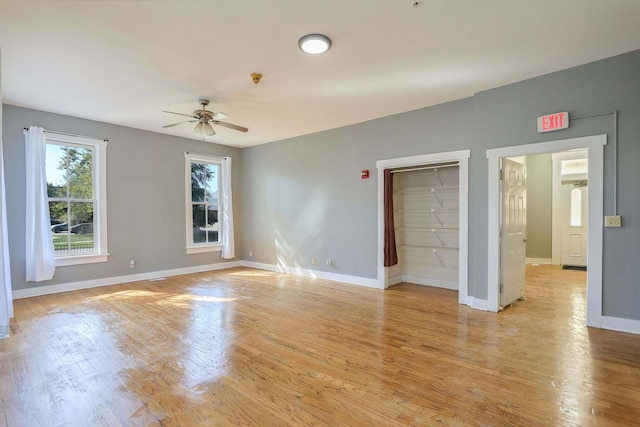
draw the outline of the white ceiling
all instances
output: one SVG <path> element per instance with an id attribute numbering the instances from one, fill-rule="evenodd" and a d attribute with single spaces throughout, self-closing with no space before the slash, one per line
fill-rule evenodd
<path id="1" fill-rule="evenodd" d="M 247 134 L 223 128 L 206 140 L 239 148 L 325 130 L 467 97 L 477 92 L 640 48 L 640 0 L 425 0 L 416 8 L 413 0 L 238 0 L 164 1 L 44 1 L 0 0 L 0 47 L 2 51 L 2 95 L 5 103 L 196 139 L 191 123 L 163 130 L 162 126 L 179 121 L 181 117 L 161 112 L 167 110 L 191 114 L 202 96 L 212 100 L 211 110 L 229 113 L 229 122 L 250 128 Z M 324 55 L 312 56 L 301 53 L 296 44 L 301 35 L 322 32 L 333 40 L 333 49 Z M 264 75 L 262 82 L 256 86 L 249 75 L 256 71 Z"/>

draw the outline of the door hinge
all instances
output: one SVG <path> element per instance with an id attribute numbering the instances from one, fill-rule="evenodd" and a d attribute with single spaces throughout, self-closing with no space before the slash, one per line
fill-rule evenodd
<path id="1" fill-rule="evenodd" d="M 503 169 L 500 169 L 499 172 L 499 180 L 502 181 L 503 181 L 504 177 L 504 173 Z"/>
<path id="2" fill-rule="evenodd" d="M 500 284 L 499 287 L 499 293 L 502 294 L 504 290 L 504 288 L 503 284 Z"/>

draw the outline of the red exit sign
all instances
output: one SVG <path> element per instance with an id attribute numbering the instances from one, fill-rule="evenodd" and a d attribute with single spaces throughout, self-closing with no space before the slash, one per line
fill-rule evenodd
<path id="1" fill-rule="evenodd" d="M 539 133 L 559 130 L 569 128 L 569 117 L 568 112 L 561 112 L 542 116 L 537 118 L 537 128 Z"/>

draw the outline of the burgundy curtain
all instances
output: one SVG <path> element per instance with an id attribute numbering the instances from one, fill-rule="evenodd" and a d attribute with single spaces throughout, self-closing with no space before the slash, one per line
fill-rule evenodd
<path id="1" fill-rule="evenodd" d="M 384 266 L 388 267 L 398 264 L 398 259 L 396 245 L 394 220 L 393 197 L 393 175 L 390 169 L 385 169 L 384 172 Z"/>

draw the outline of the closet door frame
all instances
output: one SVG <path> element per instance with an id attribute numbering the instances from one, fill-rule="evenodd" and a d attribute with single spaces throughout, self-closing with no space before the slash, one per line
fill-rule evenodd
<path id="1" fill-rule="evenodd" d="M 438 163 L 458 161 L 459 167 L 459 239 L 458 282 L 458 300 L 460 304 L 470 305 L 470 298 L 468 294 L 468 202 L 468 162 L 470 155 L 470 150 L 455 151 L 421 155 L 400 158 L 380 160 L 376 162 L 378 181 L 378 289 L 385 289 L 389 288 L 389 281 L 388 268 L 384 267 L 384 170 L 412 166 L 427 166 Z"/>

